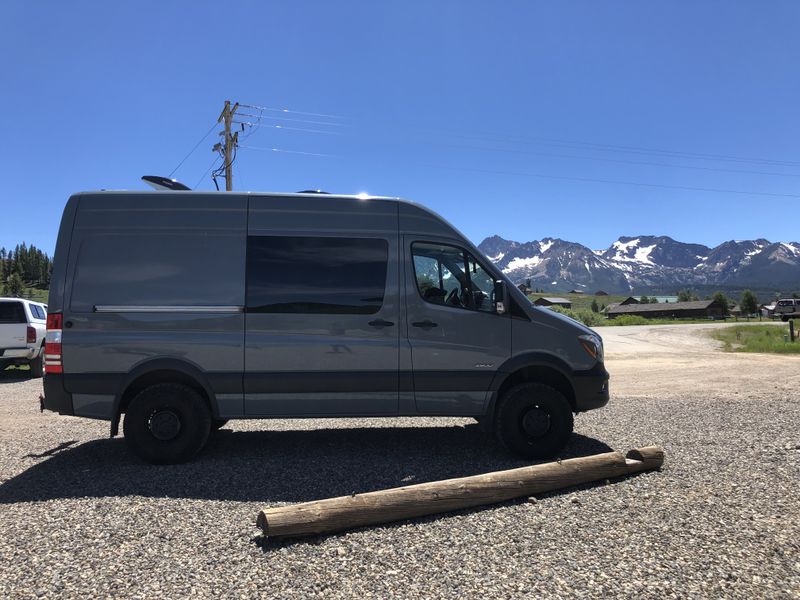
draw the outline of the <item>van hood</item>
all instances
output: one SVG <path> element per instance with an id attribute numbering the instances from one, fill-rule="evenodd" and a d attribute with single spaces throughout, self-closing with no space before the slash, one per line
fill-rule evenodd
<path id="1" fill-rule="evenodd" d="M 545 322 L 554 327 L 562 329 L 567 328 L 574 330 L 578 334 L 592 334 L 596 336 L 601 337 L 598 333 L 580 322 L 564 314 L 542 307 L 537 306 L 530 303 L 529 309 L 535 313 L 537 320 Z"/>

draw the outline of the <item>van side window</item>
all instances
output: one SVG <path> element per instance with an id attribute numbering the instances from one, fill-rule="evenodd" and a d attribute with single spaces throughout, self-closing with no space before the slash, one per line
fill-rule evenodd
<path id="1" fill-rule="evenodd" d="M 271 236 L 249 236 L 247 252 L 247 311 L 255 313 L 356 314 L 374 314 L 380 310 L 384 298 L 388 260 L 388 241 L 383 239 L 363 238 Z"/>
<path id="2" fill-rule="evenodd" d="M 422 242 L 412 243 L 412 254 L 418 290 L 424 300 L 431 303 L 486 312 L 495 312 L 494 296 L 494 279 L 474 257 L 464 249 L 455 246 Z"/>
<path id="3" fill-rule="evenodd" d="M 92 312 L 97 305 L 165 306 L 198 306 L 202 305 L 239 306 L 243 304 L 244 280 L 243 241 L 240 235 L 210 232 L 205 235 L 153 232 L 147 233 L 102 234 L 88 236 L 81 244 L 76 264 L 70 304 L 71 310 L 77 312 Z"/>

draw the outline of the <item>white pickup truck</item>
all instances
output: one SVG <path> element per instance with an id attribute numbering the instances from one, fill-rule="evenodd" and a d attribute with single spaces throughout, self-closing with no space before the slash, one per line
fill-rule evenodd
<path id="1" fill-rule="evenodd" d="M 780 316 L 782 321 L 786 322 L 790 319 L 794 319 L 800 317 L 800 299 L 787 298 L 777 300 L 775 304 L 774 315 L 776 316 Z"/>
<path id="2" fill-rule="evenodd" d="M 0 373 L 11 365 L 30 365 L 31 377 L 43 377 L 43 367 L 44 343 L 46 332 L 46 305 L 18 298 L 0 298 Z"/>

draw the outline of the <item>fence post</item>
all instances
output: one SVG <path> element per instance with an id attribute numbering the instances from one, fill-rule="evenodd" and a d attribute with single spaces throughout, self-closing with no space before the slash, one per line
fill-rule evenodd
<path id="1" fill-rule="evenodd" d="M 790 338 L 791 342 L 795 342 L 794 324 L 794 320 L 790 318 L 789 322 L 789 326 Z"/>

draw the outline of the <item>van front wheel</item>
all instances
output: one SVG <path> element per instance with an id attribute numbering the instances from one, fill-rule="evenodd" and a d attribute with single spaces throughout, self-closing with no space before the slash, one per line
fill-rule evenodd
<path id="1" fill-rule="evenodd" d="M 573 418 L 570 405 L 562 393 L 547 385 L 536 383 L 524 383 L 513 387 L 500 399 L 495 426 L 496 435 L 503 444 L 517 454 L 527 459 L 549 458 L 558 453 L 567 443 L 573 430 Z"/>
<path id="2" fill-rule="evenodd" d="M 134 453 L 147 462 L 154 464 L 173 464 L 189 460 L 206 444 L 211 428 L 211 415 L 206 403 L 198 392 L 182 384 L 162 383 L 147 387 L 134 397 L 127 409 L 123 425 L 124 437 Z"/>

